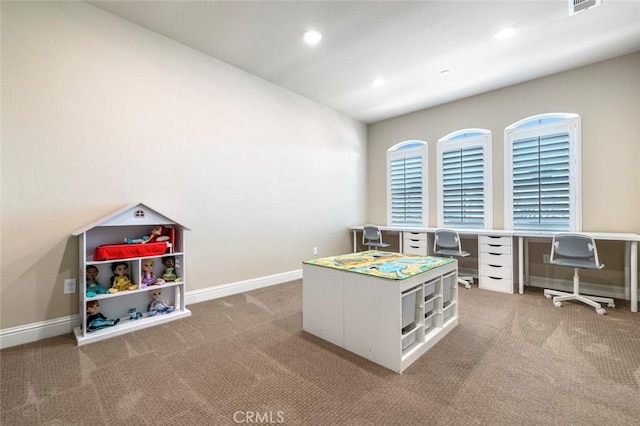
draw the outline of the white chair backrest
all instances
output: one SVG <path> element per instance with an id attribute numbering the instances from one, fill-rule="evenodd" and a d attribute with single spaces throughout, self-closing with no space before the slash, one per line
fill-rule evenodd
<path id="1" fill-rule="evenodd" d="M 461 245 L 459 236 L 457 231 L 450 229 L 446 229 L 442 228 L 435 231 L 434 246 L 434 252 L 441 248 L 453 249 L 457 249 L 461 252 Z"/>
<path id="2" fill-rule="evenodd" d="M 365 225 L 363 228 L 363 239 L 362 241 L 365 246 L 369 242 L 382 242 L 381 233 L 379 227 L 374 225 Z"/>
<path id="3" fill-rule="evenodd" d="M 558 255 L 571 258 L 589 259 L 593 259 L 594 265 L 600 265 L 596 246 L 594 239 L 589 235 L 578 233 L 558 233 L 553 237 L 551 256 L 551 262 Z"/>

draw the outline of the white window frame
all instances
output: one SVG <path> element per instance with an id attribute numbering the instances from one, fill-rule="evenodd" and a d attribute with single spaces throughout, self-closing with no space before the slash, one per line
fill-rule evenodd
<path id="1" fill-rule="evenodd" d="M 568 113 L 551 113 L 532 116 L 518 121 L 505 128 L 505 134 L 504 138 L 505 170 L 504 188 L 505 194 L 504 213 L 505 229 L 514 229 L 513 210 L 513 141 L 518 139 L 537 136 L 544 136 L 566 131 L 569 135 L 569 227 L 568 231 L 579 232 L 582 228 L 581 154 L 581 119 L 578 114 Z M 561 119 L 561 121 L 531 125 L 532 120 Z"/>
<path id="2" fill-rule="evenodd" d="M 387 150 L 387 224 L 393 226 L 415 226 L 424 227 L 428 226 L 429 221 L 428 200 L 428 147 L 427 142 L 418 140 L 409 140 L 396 144 Z M 421 212 L 422 220 L 418 223 L 404 223 L 393 220 L 392 213 L 391 165 L 393 161 L 401 158 L 412 157 L 418 156 L 422 158 L 422 193 Z M 415 145 L 415 147 L 406 148 L 406 146 Z"/>
<path id="3" fill-rule="evenodd" d="M 437 174 L 438 178 L 437 189 L 437 221 L 438 227 L 468 228 L 471 229 L 492 229 L 493 225 L 493 213 L 492 208 L 493 204 L 491 151 L 492 139 L 491 131 L 485 129 L 475 128 L 470 128 L 453 132 L 439 139 L 437 143 Z M 477 226 L 467 225 L 463 223 L 453 224 L 449 223 L 445 224 L 444 213 L 444 206 L 443 157 L 444 153 L 453 150 L 481 146 L 483 149 L 483 186 L 484 190 L 483 205 L 484 214 L 482 226 Z M 469 137 L 459 138 L 459 135 L 470 134 Z"/>

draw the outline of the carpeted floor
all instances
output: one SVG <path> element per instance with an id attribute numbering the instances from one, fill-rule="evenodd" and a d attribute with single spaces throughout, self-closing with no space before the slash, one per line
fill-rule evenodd
<path id="1" fill-rule="evenodd" d="M 193 317 L 77 348 L 71 334 L 0 351 L 1 425 L 226 425 L 249 424 L 323 425 L 570 425 L 595 424 L 640 425 L 640 314 L 630 313 L 628 302 L 621 301 L 603 317 L 584 305 L 568 302 L 558 309 L 536 289 L 527 289 L 526 295 L 507 295 L 478 289 L 460 290 L 460 325 L 401 375 L 395 373 L 301 331 L 302 281 L 293 282 L 189 306 Z"/>

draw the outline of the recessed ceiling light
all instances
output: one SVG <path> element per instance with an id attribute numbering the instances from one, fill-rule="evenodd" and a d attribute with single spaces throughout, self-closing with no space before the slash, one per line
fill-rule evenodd
<path id="1" fill-rule="evenodd" d="M 378 87 L 383 86 L 386 82 L 386 80 L 384 78 L 378 77 L 371 81 L 371 83 L 374 87 Z"/>
<path id="2" fill-rule="evenodd" d="M 303 35 L 303 38 L 306 43 L 312 45 L 318 44 L 322 38 L 322 34 L 320 32 L 313 30 L 308 30 L 310 31 L 306 31 Z"/>
<path id="3" fill-rule="evenodd" d="M 500 40 L 504 40 L 512 37 L 517 31 L 517 27 L 515 26 L 508 26 L 501 29 L 497 32 L 494 35 L 495 38 Z"/>
<path id="4" fill-rule="evenodd" d="M 446 69 L 445 69 L 441 71 L 441 75 L 448 75 L 450 72 L 450 70 Z"/>

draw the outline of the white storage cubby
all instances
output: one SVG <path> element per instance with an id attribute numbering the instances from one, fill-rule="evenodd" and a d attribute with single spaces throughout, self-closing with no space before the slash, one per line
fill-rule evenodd
<path id="1" fill-rule="evenodd" d="M 419 285 L 403 292 L 402 293 L 402 344 L 403 353 L 410 350 L 413 346 L 421 342 L 424 339 L 420 339 L 420 332 L 422 328 L 423 305 L 420 301 L 423 299 L 423 286 Z"/>
<path id="2" fill-rule="evenodd" d="M 419 295 L 422 290 L 422 286 L 417 286 L 402 293 L 402 320 L 403 318 L 402 327 L 403 329 L 408 327 L 412 324 L 416 323 L 419 319 L 419 315 L 416 314 L 416 308 L 420 305 L 416 305 Z"/>
<path id="3" fill-rule="evenodd" d="M 390 369 L 400 373 L 426 352 L 458 324 L 458 311 L 457 260 L 403 280 L 392 280 L 303 263 L 303 329 L 308 332 Z"/>
<path id="4" fill-rule="evenodd" d="M 185 259 L 184 234 L 187 228 L 169 219 L 143 204 L 135 204 L 108 215 L 73 233 L 78 238 L 79 246 L 79 301 L 80 325 L 74 328 L 74 334 L 79 345 L 107 338 L 189 316 L 190 312 L 185 306 Z M 127 257 L 108 258 L 107 260 L 95 260 L 94 255 L 98 247 L 116 248 L 124 243 L 124 238 L 136 238 L 148 234 L 154 226 L 163 226 L 168 240 L 163 242 L 166 246 L 163 253 L 146 254 L 141 246 L 141 252 Z M 106 289 L 111 287 L 113 275 L 112 266 L 120 261 L 128 265 L 128 276 L 137 289 L 103 294 L 87 295 L 86 268 L 92 266 L 98 269 L 97 281 Z M 161 279 L 165 270 L 163 260 L 168 257 L 172 257 L 175 264 L 174 272 L 179 279 L 145 287 L 141 285 L 143 281 L 142 264 L 147 261 L 153 261 L 153 272 L 156 277 Z M 87 304 L 91 301 L 98 301 L 100 313 L 109 319 L 119 319 L 118 324 L 92 331 L 87 330 Z M 147 310 L 153 290 L 161 290 L 164 303 L 174 308 L 171 312 L 150 314 Z M 141 314 L 140 318 L 132 319 L 129 310 L 133 308 Z"/>
<path id="5" fill-rule="evenodd" d="M 427 312 L 424 318 L 427 318 L 435 312 L 438 315 L 435 315 L 433 320 L 435 326 L 442 327 L 450 320 L 458 317 L 458 297 L 457 272 L 455 272 L 451 272 L 443 275 L 436 280 L 436 291 L 433 298 L 434 304 L 434 308 L 431 314 Z"/>

